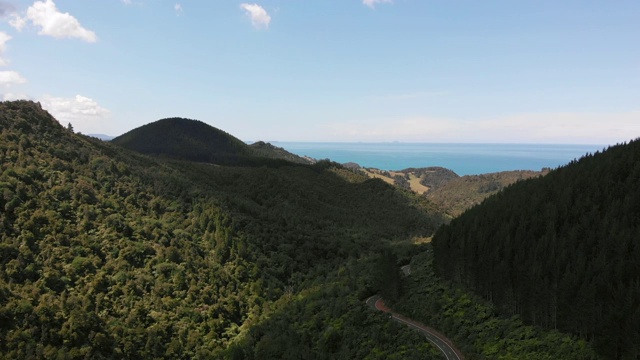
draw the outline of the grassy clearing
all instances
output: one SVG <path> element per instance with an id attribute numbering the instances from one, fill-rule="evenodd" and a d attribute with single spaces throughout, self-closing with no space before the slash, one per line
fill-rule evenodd
<path id="1" fill-rule="evenodd" d="M 410 183 L 411 190 L 419 194 L 423 194 L 429 191 L 430 189 L 429 187 L 424 185 L 420 183 L 421 179 L 414 174 L 410 172 L 410 179 L 409 183 Z"/>

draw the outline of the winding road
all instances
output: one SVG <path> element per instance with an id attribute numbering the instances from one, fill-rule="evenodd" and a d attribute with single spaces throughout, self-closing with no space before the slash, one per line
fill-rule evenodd
<path id="1" fill-rule="evenodd" d="M 382 311 L 390 314 L 392 320 L 406 325 L 417 330 L 421 333 L 442 352 L 447 360 L 464 360 L 464 357 L 461 352 L 454 347 L 452 342 L 443 335 L 421 323 L 412 320 L 390 310 L 385 304 L 380 295 L 374 295 L 366 300 L 366 304 L 379 311 Z M 409 266 L 404 266 L 402 270 L 406 276 L 410 275 L 410 270 Z"/>

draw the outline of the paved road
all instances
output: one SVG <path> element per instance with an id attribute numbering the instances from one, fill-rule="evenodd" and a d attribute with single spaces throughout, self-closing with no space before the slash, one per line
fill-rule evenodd
<path id="1" fill-rule="evenodd" d="M 403 272 L 405 276 L 407 276 L 411 275 L 411 270 L 410 265 L 404 265 L 406 266 L 402 266 L 401 269 Z"/>
<path id="2" fill-rule="evenodd" d="M 463 355 L 452 346 L 452 342 L 445 337 L 434 330 L 422 324 L 405 317 L 399 314 L 393 312 L 385 306 L 384 302 L 379 295 L 374 295 L 366 300 L 366 303 L 374 309 L 391 314 L 391 318 L 395 321 L 406 325 L 419 331 L 444 354 L 447 360 L 462 360 L 464 359 Z"/>

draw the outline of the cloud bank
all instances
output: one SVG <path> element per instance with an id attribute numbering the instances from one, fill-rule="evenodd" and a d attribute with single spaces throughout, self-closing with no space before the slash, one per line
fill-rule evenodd
<path id="1" fill-rule="evenodd" d="M 0 71 L 0 86 L 10 87 L 11 85 L 22 84 L 27 82 L 27 80 L 21 76 L 18 72 L 14 71 Z"/>
<path id="2" fill-rule="evenodd" d="M 26 19 L 16 15 L 9 23 L 20 32 L 29 20 L 35 26 L 40 28 L 38 34 L 49 36 L 60 39 L 63 38 L 77 38 L 92 43 L 97 41 L 98 39 L 95 33 L 83 27 L 77 19 L 68 13 L 63 13 L 58 10 L 53 0 L 47 0 L 43 1 L 35 1 L 27 10 Z"/>
<path id="3" fill-rule="evenodd" d="M 247 15 L 251 20 L 253 26 L 257 29 L 267 29 L 271 21 L 271 17 L 264 8 L 257 4 L 250 4 L 244 3 L 239 6 L 245 11 Z"/>
<path id="4" fill-rule="evenodd" d="M 5 101 L 25 100 L 31 100 L 31 99 L 28 95 L 24 94 L 6 93 L 2 95 L 4 96 L 3 97 L 2 100 Z"/>
<path id="5" fill-rule="evenodd" d="M 640 110 L 620 113 L 535 113 L 519 114 L 491 119 L 454 119 L 427 117 L 417 117 L 381 120 L 359 121 L 346 121 L 330 124 L 326 129 L 327 135 L 338 141 L 391 141 L 395 140 L 413 142 L 451 142 L 484 143 L 536 143 L 609 144 L 625 141 L 640 137 Z"/>
<path id="6" fill-rule="evenodd" d="M 67 122 L 73 122 L 75 126 L 77 122 L 84 122 L 104 119 L 110 115 L 110 111 L 100 106 L 97 102 L 90 98 L 81 95 L 77 95 L 72 98 L 45 96 L 41 101 L 42 107 L 48 111 L 63 124 Z"/>

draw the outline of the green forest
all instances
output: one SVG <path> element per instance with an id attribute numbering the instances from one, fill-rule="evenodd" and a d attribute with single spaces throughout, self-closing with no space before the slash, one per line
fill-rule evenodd
<path id="1" fill-rule="evenodd" d="M 429 203 L 378 181 L 367 180 L 327 163 L 305 166 L 265 161 L 270 166 L 222 167 L 203 163 L 162 160 L 144 156 L 67 130 L 35 103 L 20 101 L 0 104 L 0 155 L 2 162 L 0 177 L 0 352 L 4 358 L 74 359 L 79 358 L 285 358 L 285 354 L 293 358 L 419 358 L 435 350 L 411 331 L 390 323 L 381 315 L 367 309 L 361 299 L 382 287 L 374 276 L 379 251 L 398 239 L 428 234 L 442 221 L 436 216 L 427 216 Z M 298 323 L 287 320 L 296 313 L 307 314 Z"/>
<path id="2" fill-rule="evenodd" d="M 519 315 L 509 316 L 498 316 L 495 306 L 490 302 L 457 285 L 439 278 L 434 272 L 432 264 L 433 260 L 433 252 L 431 244 L 427 244 L 423 250 L 411 259 L 411 275 L 403 279 L 402 286 L 406 294 L 393 303 L 393 307 L 399 311 L 436 328 L 448 335 L 465 355 L 466 359 L 526 359 L 547 360 L 562 359 L 567 360 L 574 359 L 586 360 L 599 358 L 590 343 L 582 339 L 558 331 L 525 324 Z"/>
<path id="3" fill-rule="evenodd" d="M 146 128 L 152 130 L 123 135 L 129 145 L 99 141 L 62 126 L 36 102 L 0 102 L 0 359 L 443 359 L 441 352 L 423 337 L 364 304 L 369 295 L 381 294 L 395 310 L 439 329 L 455 341 L 469 359 L 595 359 L 591 341 L 604 353 L 601 333 L 623 315 L 612 358 L 629 357 L 638 341 L 638 250 L 627 224 L 637 224 L 639 201 L 630 186 L 638 182 L 638 166 L 616 165 L 612 158 L 629 158 L 628 147 L 616 147 L 606 152 L 607 162 L 594 161 L 606 154 L 591 156 L 539 179 L 519 182 L 441 228 L 450 218 L 428 199 L 354 172 L 328 160 L 307 164 L 286 161 L 288 155 L 267 154 L 269 146 L 255 151 L 221 131 L 208 129 L 206 124 L 183 119 L 166 119 Z M 573 167 L 590 168 L 605 167 L 596 185 L 584 179 L 581 186 L 601 187 L 630 198 L 614 200 L 616 210 L 604 224 L 618 224 L 610 229 L 596 229 L 594 217 L 562 218 L 577 202 L 594 205 L 585 198 L 567 196 L 568 204 L 555 206 L 557 220 L 534 218 L 536 202 L 524 196 L 542 185 L 560 192 L 554 182 L 579 181 Z M 562 257 L 536 255 L 540 262 L 533 265 L 533 251 L 522 245 L 507 250 L 494 235 L 481 232 L 497 220 L 496 210 L 523 186 L 522 194 L 506 213 L 513 216 L 530 205 L 532 221 L 561 230 L 544 244 Z M 556 303 L 548 304 L 543 295 L 524 291 L 542 271 L 543 286 L 573 282 L 569 295 L 556 291 Z M 509 281 L 492 290 L 480 278 L 481 258 L 499 270 L 492 279 Z M 591 279 L 597 295 L 606 297 L 608 304 L 587 296 L 571 300 L 585 307 L 559 308 L 563 303 L 592 291 L 585 279 Z M 513 238 L 534 229 L 517 218 L 499 224 L 509 233 L 508 224 L 519 224 Z M 163 127 L 179 126 L 166 141 L 154 141 Z M 553 278 L 547 264 L 563 265 L 560 279 Z M 495 243 L 463 246 L 478 238 L 495 239 Z M 398 268 L 409 263 L 415 271 L 405 278 Z M 190 136 L 194 133 L 217 133 L 218 140 Z M 532 245 L 542 232 L 520 237 Z M 574 254 L 585 254 L 582 262 L 568 263 Z M 549 243 L 568 234 L 574 242 Z M 615 187 L 606 184 L 607 175 L 618 180 Z M 538 272 L 522 276 L 524 265 Z M 154 145 L 145 155 L 133 150 Z M 435 233 L 433 247 L 423 242 Z M 607 288 L 599 281 L 615 278 Z M 584 189 L 572 189 L 569 194 L 582 194 Z M 567 224 L 582 224 L 572 231 Z M 586 214 L 598 215 L 599 207 Z"/>
<path id="4" fill-rule="evenodd" d="M 507 316 L 517 315 L 527 323 L 574 334 L 592 342 L 602 357 L 617 359 L 636 359 L 640 354 L 640 140 L 611 147 L 605 151 L 587 155 L 549 173 L 545 177 L 518 182 L 438 230 L 433 241 L 437 274 L 474 291 L 497 305 L 501 313 Z"/>

